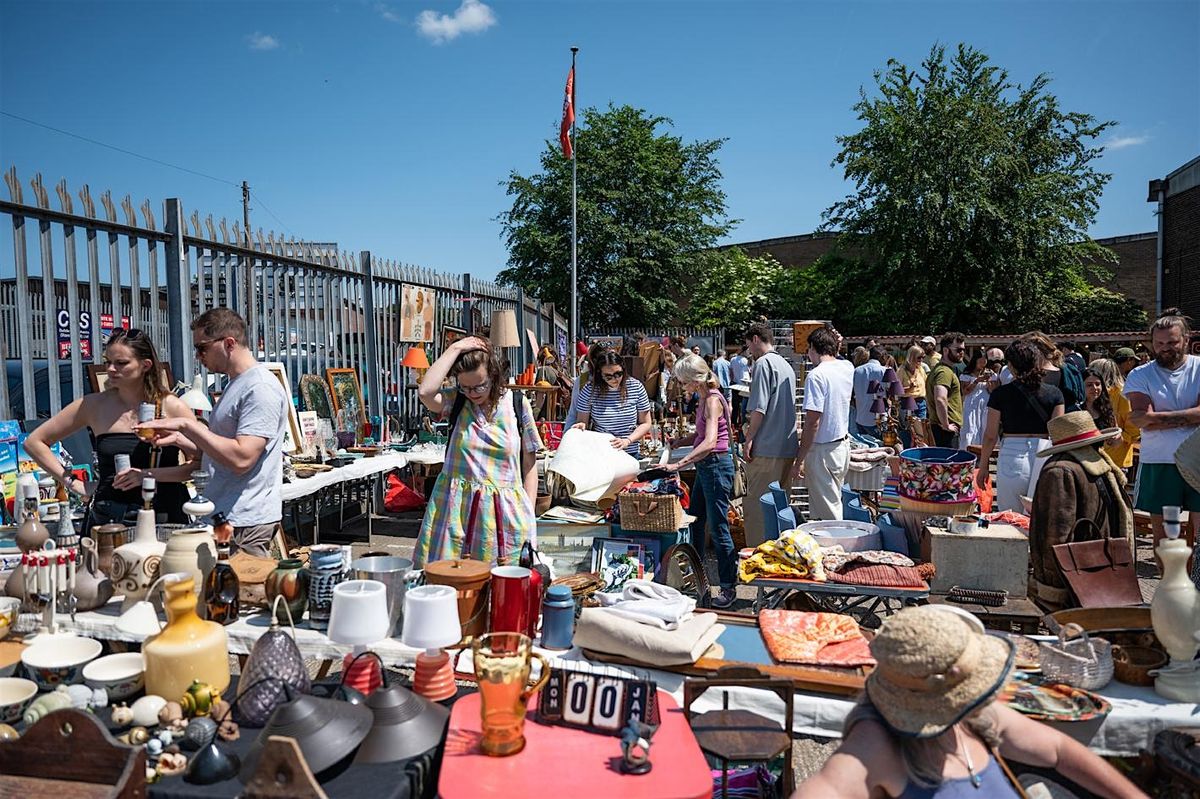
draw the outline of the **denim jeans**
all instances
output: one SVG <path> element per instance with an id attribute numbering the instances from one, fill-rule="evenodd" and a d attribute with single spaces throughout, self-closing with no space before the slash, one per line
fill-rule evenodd
<path id="1" fill-rule="evenodd" d="M 729 529 L 728 516 L 734 471 L 732 456 L 727 452 L 708 456 L 696 464 L 697 475 L 691 496 L 689 511 L 696 519 L 691 528 L 693 544 L 703 563 L 706 547 L 706 525 L 711 529 L 718 568 L 719 583 L 722 588 L 735 588 L 737 578 L 737 555 Z"/>

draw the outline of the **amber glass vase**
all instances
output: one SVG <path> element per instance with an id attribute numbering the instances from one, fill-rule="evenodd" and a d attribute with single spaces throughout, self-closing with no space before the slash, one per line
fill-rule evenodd
<path id="1" fill-rule="evenodd" d="M 163 578 L 168 623 L 161 633 L 148 640 L 143 647 L 146 693 L 162 696 L 168 700 L 179 701 L 194 680 L 207 683 L 218 691 L 224 691 L 230 683 L 227 635 L 225 629 L 218 623 L 201 619 L 197 612 L 197 601 L 193 577 L 185 572 Z"/>

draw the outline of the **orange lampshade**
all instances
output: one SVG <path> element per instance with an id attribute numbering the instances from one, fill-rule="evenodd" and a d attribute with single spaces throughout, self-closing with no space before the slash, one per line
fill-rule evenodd
<path id="1" fill-rule="evenodd" d="M 425 349 L 418 346 L 412 346 L 407 351 L 401 363 L 402 366 L 414 369 L 428 369 L 430 365 Z"/>

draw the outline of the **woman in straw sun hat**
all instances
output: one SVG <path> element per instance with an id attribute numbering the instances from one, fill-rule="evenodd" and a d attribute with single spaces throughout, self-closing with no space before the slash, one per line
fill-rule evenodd
<path id="1" fill-rule="evenodd" d="M 1100 797 L 1145 797 L 1141 791 L 1098 756 L 1064 734 L 993 701 L 1013 666 L 1013 644 L 1009 638 L 985 633 L 979 620 L 935 605 L 905 609 L 886 620 L 870 646 L 878 665 L 867 679 L 865 695 L 847 717 L 841 745 L 819 772 L 800 786 L 791 799 L 839 797 L 942 797 L 1023 797 L 1002 758 L 1052 770 Z"/>

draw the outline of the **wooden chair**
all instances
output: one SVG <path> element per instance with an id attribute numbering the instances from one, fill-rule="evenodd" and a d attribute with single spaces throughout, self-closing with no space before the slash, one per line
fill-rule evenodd
<path id="1" fill-rule="evenodd" d="M 727 796 L 728 762 L 733 761 L 767 762 L 782 754 L 784 759 L 780 795 L 789 796 L 795 788 L 792 755 L 794 685 L 790 680 L 769 678 L 756 669 L 748 667 L 727 667 L 719 670 L 714 678 L 687 679 L 684 684 L 683 709 L 702 751 L 719 760 L 722 772 L 721 796 Z M 781 698 L 785 706 L 785 725 L 781 730 L 775 722 L 751 711 L 728 709 L 728 694 L 723 692 L 722 709 L 693 716 L 691 708 L 696 699 L 711 688 L 735 686 L 770 691 Z"/>
<path id="2" fill-rule="evenodd" d="M 73 708 L 51 712 L 35 724 L 17 741 L 0 744 L 0 773 L 4 796 L 19 796 L 25 799 L 133 799 L 146 796 L 146 752 L 141 746 L 133 747 L 119 744 L 93 715 Z"/>

